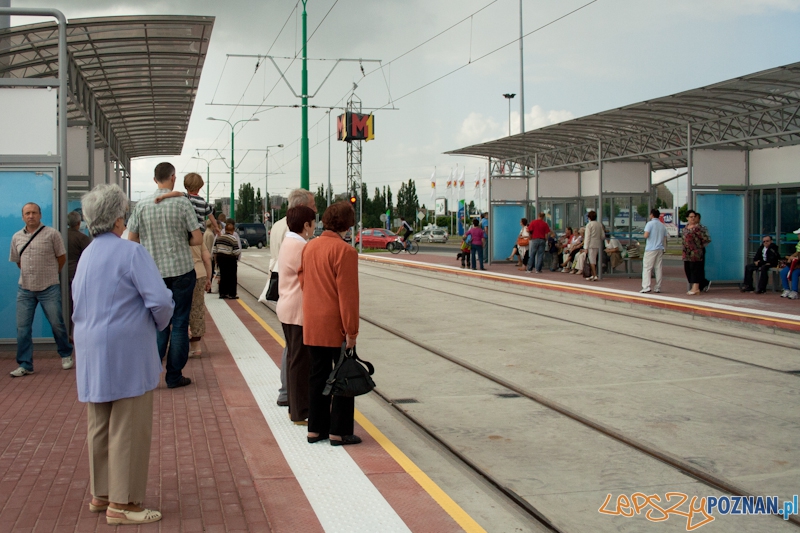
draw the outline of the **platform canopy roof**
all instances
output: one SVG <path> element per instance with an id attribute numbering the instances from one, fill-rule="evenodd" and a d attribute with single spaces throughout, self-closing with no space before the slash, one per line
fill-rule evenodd
<path id="1" fill-rule="evenodd" d="M 800 62 L 703 87 L 575 119 L 519 134 L 447 152 L 452 155 L 472 155 L 513 162 L 532 169 L 597 169 L 599 159 L 606 161 L 620 160 L 649 161 L 654 169 L 686 167 L 687 147 L 717 149 L 751 149 L 800 144 Z"/>
<path id="2" fill-rule="evenodd" d="M 67 34 L 69 62 L 69 122 L 89 121 L 94 114 L 98 141 L 110 146 L 122 160 L 140 156 L 181 154 L 214 22 L 214 17 L 188 16 L 126 16 L 77 19 L 68 21 Z M 0 30 L 0 78 L 56 78 L 58 74 L 58 31 L 56 23 L 41 23 Z"/>

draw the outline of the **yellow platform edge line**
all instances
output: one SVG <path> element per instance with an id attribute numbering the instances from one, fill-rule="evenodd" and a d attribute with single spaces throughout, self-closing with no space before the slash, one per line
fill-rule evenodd
<path id="1" fill-rule="evenodd" d="M 245 311 L 252 317 L 273 337 L 280 346 L 285 348 L 285 342 L 283 338 L 272 328 L 259 316 L 248 306 L 240 299 L 236 301 L 245 309 Z"/>
<path id="2" fill-rule="evenodd" d="M 355 419 L 382 447 L 431 497 L 466 533 L 487 533 L 484 529 L 468 514 L 442 489 L 410 459 L 373 424 L 360 412 L 355 410 Z"/>
<path id="3" fill-rule="evenodd" d="M 486 278 L 501 281 L 517 283 L 534 287 L 552 290 L 561 290 L 573 292 L 580 294 L 590 294 L 602 297 L 618 298 L 652 306 L 653 300 L 633 295 L 609 293 L 588 288 L 553 285 L 532 280 L 512 278 L 494 275 L 490 273 L 480 273 L 462 272 L 460 274 L 478 278 Z M 659 306 L 732 316 L 762 321 L 768 321 L 796 326 L 800 321 L 771 317 L 748 313 L 732 311 L 681 303 L 658 300 Z M 402 261 L 382 258 L 371 258 L 359 258 L 363 260 L 394 265 L 398 264 L 411 268 L 426 269 L 449 273 L 460 273 L 449 268 L 434 264 L 415 264 L 409 263 L 404 265 Z"/>
<path id="4" fill-rule="evenodd" d="M 361 413 L 361 412 L 356 409 L 355 419 L 372 437 L 420 486 L 433 500 L 437 502 L 448 515 L 467 533 L 485 533 L 487 532 L 451 498 L 373 424 Z M 285 341 L 259 316 L 246 304 L 241 300 L 237 300 L 244 310 L 260 324 L 281 346 L 285 348 Z"/>

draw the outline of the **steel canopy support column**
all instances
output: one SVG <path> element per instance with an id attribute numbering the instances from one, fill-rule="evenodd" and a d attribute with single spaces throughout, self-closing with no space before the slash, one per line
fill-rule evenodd
<path id="1" fill-rule="evenodd" d="M 598 202 L 597 217 L 602 227 L 603 217 L 603 169 L 602 146 L 602 141 L 598 141 L 598 179 L 599 183 L 598 192 Z M 596 266 L 596 270 L 598 279 L 602 280 L 602 259 L 603 247 L 598 252 L 598 256 Z M 612 207 L 609 213 L 613 213 L 613 209 Z M 610 223 L 611 221 L 611 214 L 610 215 Z M 588 255 L 586 259 L 588 262 Z"/>
<path id="2" fill-rule="evenodd" d="M 524 90 L 524 73 L 523 50 L 523 21 L 522 0 L 520 0 L 520 37 L 519 41 L 520 57 L 520 133 L 524 133 L 525 129 L 524 122 L 525 107 Z"/>
<path id="3" fill-rule="evenodd" d="M 535 181 L 534 188 L 534 195 L 535 215 L 531 217 L 531 221 L 537 219 L 539 212 L 539 182 L 538 159 L 538 154 L 534 154 L 534 177 Z"/>
<path id="4" fill-rule="evenodd" d="M 301 182 L 300 187 L 309 191 L 309 150 L 308 127 L 308 82 L 307 59 L 307 19 L 306 6 L 307 0 L 303 0 L 302 27 L 302 54 L 301 93 L 302 100 L 301 105 Z"/>
<path id="5" fill-rule="evenodd" d="M 687 177 L 688 181 L 687 202 L 688 209 L 693 209 L 694 204 L 693 201 L 693 173 L 692 166 L 693 168 L 692 153 L 692 128 L 691 124 L 687 124 Z"/>

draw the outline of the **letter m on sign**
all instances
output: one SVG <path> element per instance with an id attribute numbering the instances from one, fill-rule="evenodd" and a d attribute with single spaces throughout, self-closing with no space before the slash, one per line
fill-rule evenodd
<path id="1" fill-rule="evenodd" d="M 351 137 L 355 140 L 364 140 L 368 141 L 374 139 L 374 121 L 372 115 L 365 115 L 353 113 L 350 116 L 350 127 L 349 132 Z"/>

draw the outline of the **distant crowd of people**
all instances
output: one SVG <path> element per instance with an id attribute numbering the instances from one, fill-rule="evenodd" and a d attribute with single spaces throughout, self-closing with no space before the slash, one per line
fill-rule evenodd
<path id="1" fill-rule="evenodd" d="M 640 293 L 661 293 L 663 277 L 663 257 L 666 251 L 668 233 L 658 209 L 652 209 L 643 231 L 645 242 L 643 253 L 635 240 L 627 246 L 605 231 L 594 210 L 587 213 L 588 224 L 575 231 L 569 226 L 559 237 L 548 225 L 545 212 L 529 223 L 527 218 L 520 219 L 520 228 L 510 254 L 504 261 L 516 261 L 517 270 L 529 273 L 541 273 L 548 262 L 550 271 L 581 275 L 588 281 L 598 281 L 598 265 L 606 266 L 609 272 L 613 272 L 628 259 L 642 257 L 642 287 Z M 752 262 L 745 266 L 744 281 L 739 285 L 742 292 L 766 293 L 771 272 L 777 272 L 783 289 L 781 298 L 797 299 L 800 279 L 800 242 L 792 255 L 782 258 L 776 245 L 770 236 L 764 236 Z M 708 228 L 702 225 L 700 212 L 687 210 L 687 223 L 681 230 L 681 256 L 688 285 L 687 295 L 693 296 L 710 290 L 711 284 L 705 273 L 707 247 L 712 242 Z M 477 218 L 473 225 L 462 237 L 461 250 L 457 255 L 462 267 L 476 268 L 475 250 L 470 263 L 470 249 L 477 249 L 482 270 L 487 235 L 476 232 Z M 752 280 L 757 274 L 757 286 Z M 480 220 L 487 220 L 484 213 Z M 483 244 L 477 247 L 475 241 Z"/>

